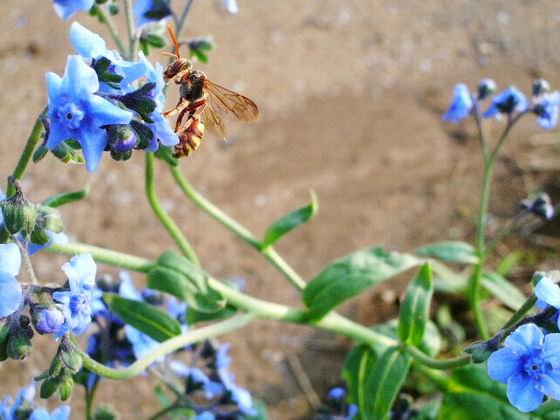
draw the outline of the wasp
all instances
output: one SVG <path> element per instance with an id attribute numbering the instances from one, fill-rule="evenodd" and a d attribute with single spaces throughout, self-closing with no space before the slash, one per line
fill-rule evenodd
<path id="1" fill-rule="evenodd" d="M 177 115 L 175 130 L 179 137 L 179 144 L 175 146 L 174 157 L 178 158 L 190 155 L 200 146 L 206 125 L 226 141 L 228 132 L 224 122 L 226 116 L 231 115 L 243 122 L 253 122 L 259 117 L 259 111 L 257 105 L 249 98 L 225 88 L 210 81 L 202 71 L 194 69 L 191 60 L 180 55 L 180 48 L 172 28 L 168 24 L 168 31 L 176 53 L 164 53 L 174 59 L 164 71 L 163 76 L 166 83 L 172 80 L 179 86 L 180 98 L 175 108 L 164 112 L 163 116 L 167 118 Z"/>

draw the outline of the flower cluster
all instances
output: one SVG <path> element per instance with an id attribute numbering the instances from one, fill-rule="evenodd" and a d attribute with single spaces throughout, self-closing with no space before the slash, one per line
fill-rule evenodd
<path id="1" fill-rule="evenodd" d="M 539 316 L 535 317 L 538 321 L 527 323 L 518 327 L 514 332 L 505 339 L 504 347 L 492 353 L 488 361 L 488 373 L 490 377 L 507 385 L 507 396 L 512 405 L 523 412 L 533 411 L 541 405 L 546 396 L 560 401 L 560 334 L 557 329 L 551 330 L 547 323 L 552 319 L 557 318 L 560 307 L 560 287 L 545 275 L 535 287 L 535 294 L 539 300 L 537 307 L 544 309 Z"/>
<path id="2" fill-rule="evenodd" d="M 139 62 L 126 61 L 115 51 L 107 50 L 105 42 L 101 37 L 75 22 L 71 25 L 70 37 L 72 44 L 79 55 L 72 55 L 68 57 L 66 69 L 62 78 L 53 73 L 47 73 L 46 78 L 48 93 L 48 111 L 47 115 L 49 128 L 45 146 L 52 151 L 68 146 L 82 150 L 88 171 L 96 171 L 104 151 L 109 151 L 114 160 L 124 160 L 130 157 L 134 149 L 153 151 L 157 150 L 160 143 L 166 146 L 173 146 L 178 143 L 178 138 L 161 114 L 164 106 L 164 93 L 163 68 L 159 64 L 154 67 L 141 53 Z"/>
<path id="3" fill-rule="evenodd" d="M 197 419 L 216 419 L 218 413 L 234 416 L 237 414 L 252 415 L 256 413 L 250 393 L 238 385 L 229 370 L 231 359 L 228 354 L 229 345 L 216 346 L 208 341 L 185 348 L 164 360 L 160 359 L 155 365 L 168 366 L 174 378 L 169 380 L 176 382 L 178 378 L 185 382 L 185 396 L 194 402 Z M 109 366 L 127 366 L 149 353 L 158 345 L 157 341 L 135 328 L 124 323 L 117 315 L 110 311 L 103 298 L 99 292 L 93 303 L 93 318 L 98 330 L 89 337 L 87 353 L 93 358 Z M 117 294 L 124 298 L 150 303 L 164 309 L 181 324 L 183 331 L 188 329 L 186 321 L 187 305 L 171 297 L 166 297 L 160 293 L 146 288 L 141 292 L 135 287 L 128 273 L 121 273 L 117 282 L 113 282 L 106 278 L 97 279 L 97 290 Z M 87 382 L 90 388 L 100 379 L 94 374 L 90 374 Z"/>
<path id="4" fill-rule="evenodd" d="M 4 322 L 1 327 L 0 340 L 0 357 L 3 361 L 8 357 L 15 359 L 24 359 L 31 353 L 31 339 L 34 334 L 31 323 L 38 334 L 52 334 L 56 337 L 60 337 L 68 333 L 81 334 L 87 329 L 91 321 L 91 294 L 93 289 L 96 266 L 90 254 L 82 254 L 75 257 L 61 267 L 68 279 L 66 286 L 52 288 L 20 283 L 17 278 L 21 267 L 21 254 L 18 245 L 12 243 L 0 244 L 0 291 L 2 298 L 0 305 L 0 317 Z M 23 313 L 28 307 L 31 318 Z"/>
<path id="5" fill-rule="evenodd" d="M 483 113 L 480 109 L 483 101 L 492 96 L 496 89 L 496 83 L 490 79 L 483 79 L 480 83 L 476 93 L 471 92 L 466 84 L 459 84 L 455 86 L 453 99 L 447 111 L 442 118 L 446 122 L 458 123 L 472 114 L 477 118 L 499 118 L 505 114 L 510 120 L 513 116 L 528 113 L 536 114 L 538 125 L 544 129 L 552 129 L 557 125 L 560 103 L 560 91 L 551 92 L 548 83 L 540 78 L 533 83 L 532 97 L 529 101 L 525 95 L 514 86 L 508 88 L 498 93 L 491 98 L 490 104 Z"/>
<path id="6" fill-rule="evenodd" d="M 5 397 L 0 403 L 0 418 L 4 420 L 16 420 L 20 419 L 39 420 L 68 420 L 70 417 L 70 407 L 66 405 L 61 406 L 49 413 L 45 408 L 35 406 L 33 402 L 36 392 L 35 384 L 34 383 L 21 389 L 18 393 L 14 402 L 10 397 Z"/>

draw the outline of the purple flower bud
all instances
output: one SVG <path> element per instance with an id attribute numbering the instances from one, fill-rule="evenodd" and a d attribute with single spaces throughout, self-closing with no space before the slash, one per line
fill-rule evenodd
<path id="1" fill-rule="evenodd" d="M 58 331 L 65 321 L 65 318 L 62 312 L 55 307 L 47 308 L 41 307 L 39 308 L 35 307 L 32 309 L 33 319 L 33 323 L 36 331 L 40 334 L 52 334 Z"/>

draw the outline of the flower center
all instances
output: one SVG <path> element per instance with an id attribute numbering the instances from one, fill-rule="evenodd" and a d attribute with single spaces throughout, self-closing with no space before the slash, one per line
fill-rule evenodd
<path id="1" fill-rule="evenodd" d="M 526 374 L 530 377 L 537 378 L 544 374 L 548 373 L 552 369 L 552 365 L 544 360 L 539 356 L 532 356 L 526 360 L 525 364 L 524 364 L 523 368 Z"/>
<path id="2" fill-rule="evenodd" d="M 79 126 L 85 115 L 85 113 L 76 104 L 71 102 L 64 105 L 58 111 L 58 116 L 61 123 L 65 125 L 69 129 L 77 129 Z"/>

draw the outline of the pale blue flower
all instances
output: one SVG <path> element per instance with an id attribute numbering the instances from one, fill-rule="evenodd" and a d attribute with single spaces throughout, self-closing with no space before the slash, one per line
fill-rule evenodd
<path id="1" fill-rule="evenodd" d="M 47 143 L 48 149 L 53 149 L 66 140 L 73 139 L 78 141 L 82 147 L 83 153 L 88 171 L 96 171 L 102 154 L 108 142 L 107 131 L 102 127 L 111 124 L 129 124 L 133 114 L 94 94 L 99 90 L 99 83 L 96 72 L 84 63 L 80 56 L 69 56 L 64 76 L 62 79 L 54 73 L 49 72 L 46 77 L 48 92 L 48 115 L 50 123 L 50 132 Z"/>
<path id="2" fill-rule="evenodd" d="M 43 408 L 39 408 L 33 409 L 33 402 L 36 392 L 35 383 L 33 383 L 28 386 L 21 388 L 18 393 L 16 399 L 13 403 L 10 397 L 4 398 L 0 403 L 0 419 L 5 420 L 18 420 L 22 418 L 18 410 L 22 408 L 32 411 L 28 420 L 69 420 L 70 416 L 70 407 L 67 405 L 60 406 L 49 414 L 48 411 Z"/>
<path id="3" fill-rule="evenodd" d="M 91 300 L 92 291 L 95 286 L 95 280 L 96 266 L 90 254 L 81 254 L 69 260 L 71 261 L 63 265 L 62 270 L 66 273 L 70 290 L 66 291 L 58 291 L 53 293 L 53 298 L 57 303 L 57 307 L 61 310 L 64 315 L 65 319 L 64 323 L 55 335 L 59 337 L 69 332 L 79 335 L 86 331 L 91 322 L 92 311 Z"/>
<path id="4" fill-rule="evenodd" d="M 54 8 L 59 17 L 63 19 L 68 19 L 75 13 L 79 11 L 89 11 L 94 4 L 94 0 L 54 0 Z"/>
<path id="5" fill-rule="evenodd" d="M 558 116 L 560 104 L 560 92 L 554 91 L 555 92 L 542 94 L 534 108 L 534 112 L 536 113 L 538 125 L 542 128 L 548 130 L 552 129 L 558 124 Z"/>
<path id="6" fill-rule="evenodd" d="M 63 405 L 54 410 L 50 413 L 45 409 L 41 408 L 33 411 L 29 419 L 30 420 L 70 420 L 70 414 L 71 408 L 67 405 Z"/>
<path id="7" fill-rule="evenodd" d="M 531 412 L 541 405 L 545 396 L 560 400 L 560 334 L 554 333 L 546 335 L 534 324 L 527 324 L 520 327 L 506 338 L 503 348 L 493 353 L 488 360 L 488 373 L 491 378 L 507 385 L 507 397 L 511 404 L 522 412 Z"/>
<path id="8" fill-rule="evenodd" d="M 194 420 L 215 420 L 216 418 L 215 414 L 210 411 L 203 411 L 194 418 Z"/>
<path id="9" fill-rule="evenodd" d="M 50 239 L 47 243 L 43 244 L 36 244 L 31 241 L 28 245 L 28 252 L 30 256 L 35 254 L 40 251 L 53 245 L 66 245 L 69 241 L 68 236 L 63 232 L 58 233 L 51 231 L 47 230 L 47 233 Z"/>
<path id="10" fill-rule="evenodd" d="M 148 354 L 156 348 L 159 344 L 158 342 L 146 334 L 133 327 L 127 324 L 124 329 L 126 337 L 132 345 L 133 352 L 136 359 L 140 359 Z M 162 361 L 163 357 L 157 360 Z"/>
<path id="11" fill-rule="evenodd" d="M 527 110 L 528 106 L 528 102 L 525 96 L 515 87 L 512 86 L 493 97 L 491 105 L 483 115 L 486 118 L 498 117 L 502 114 L 511 114 L 515 112 L 523 112 Z"/>
<path id="12" fill-rule="evenodd" d="M 228 368 L 231 362 L 231 358 L 227 353 L 229 349 L 229 344 L 225 344 L 220 347 L 216 353 L 216 367 L 218 376 L 226 390 L 230 393 L 231 400 L 237 405 L 241 412 L 247 415 L 255 415 L 256 411 L 253 407 L 252 398 L 250 393 L 236 384 L 233 375 L 229 372 Z"/>
<path id="13" fill-rule="evenodd" d="M 12 243 L 7 244 L 0 244 L 0 319 L 9 316 L 20 308 L 23 298 L 22 288 L 16 277 L 19 273 L 21 262 L 21 256 L 18 246 Z"/>
<path id="14" fill-rule="evenodd" d="M 218 396 L 224 392 L 224 388 L 222 384 L 212 381 L 201 369 L 194 367 L 190 367 L 179 361 L 172 360 L 169 365 L 173 372 L 174 372 L 179 376 L 190 381 L 194 384 L 202 387 L 204 391 L 205 397 L 207 400 L 211 400 Z"/>
<path id="15" fill-rule="evenodd" d="M 239 12 L 239 8 L 236 0 L 224 0 L 224 6 L 229 13 L 234 14 L 238 13 Z"/>
<path id="16" fill-rule="evenodd" d="M 443 121 L 457 123 L 469 116 L 474 107 L 474 103 L 473 98 L 466 84 L 460 83 L 455 86 L 453 100 L 447 111 L 442 117 Z"/>

